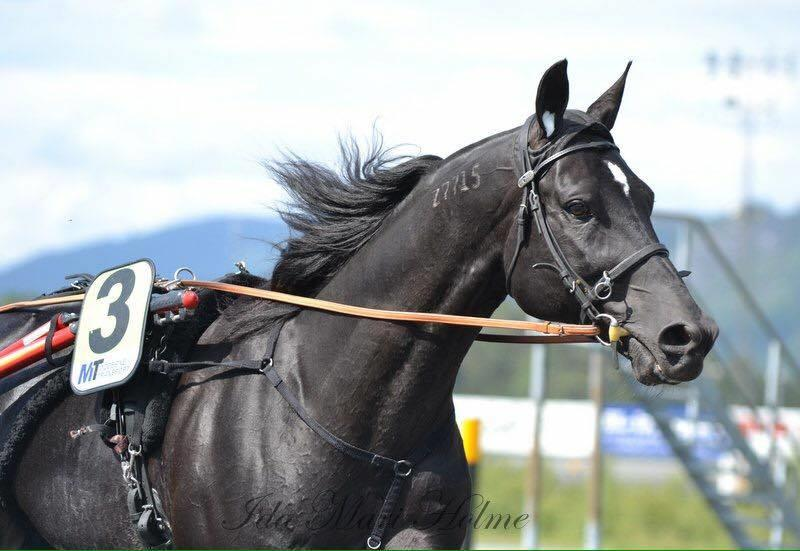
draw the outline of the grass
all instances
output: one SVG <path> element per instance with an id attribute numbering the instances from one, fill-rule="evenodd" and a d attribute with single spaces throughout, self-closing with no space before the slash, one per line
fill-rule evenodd
<path id="1" fill-rule="evenodd" d="M 707 549 L 730 548 L 732 543 L 711 510 L 706 505 L 702 497 L 685 477 L 679 476 L 658 483 L 633 483 L 618 479 L 607 473 L 604 479 L 602 546 L 608 548 L 698 548 Z M 541 510 L 539 516 L 540 545 L 547 548 L 579 548 L 583 546 L 583 534 L 588 506 L 588 480 L 559 481 L 551 469 L 545 467 Z M 488 456 L 481 462 L 476 491 L 491 501 L 490 512 L 509 514 L 514 518 L 525 511 L 524 500 L 526 463 L 522 460 Z M 510 527 L 506 529 L 478 529 L 475 534 L 475 547 L 519 546 L 521 537 L 520 530 Z"/>

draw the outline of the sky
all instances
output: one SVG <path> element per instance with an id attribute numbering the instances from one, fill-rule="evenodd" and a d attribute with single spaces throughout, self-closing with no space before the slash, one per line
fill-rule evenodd
<path id="1" fill-rule="evenodd" d="M 753 197 L 784 211 L 800 208 L 800 189 L 796 177 L 800 159 L 800 75 L 767 74 L 755 62 L 738 78 L 708 72 L 707 56 L 714 51 L 725 61 L 736 51 L 747 60 L 800 55 L 800 3 L 793 1 L 723 1 L 615 2 L 613 9 L 600 2 L 266 2 L 201 0 L 190 2 L 51 2 L 0 0 L 0 269 L 43 252 L 131 235 L 218 215 L 266 216 L 282 195 L 259 163 L 287 149 L 321 161 L 334 163 L 338 133 L 367 137 L 375 123 L 389 144 L 408 144 L 407 152 L 446 155 L 483 137 L 521 124 L 533 110 L 536 88 L 543 71 L 559 58 L 569 59 L 570 107 L 584 109 L 618 77 L 628 60 L 634 61 L 614 135 L 628 164 L 656 191 L 656 208 L 700 214 L 732 213 L 740 203 L 743 142 L 741 110 L 725 106 L 732 93 L 757 114 L 755 127 L 747 134 L 753 145 Z"/>

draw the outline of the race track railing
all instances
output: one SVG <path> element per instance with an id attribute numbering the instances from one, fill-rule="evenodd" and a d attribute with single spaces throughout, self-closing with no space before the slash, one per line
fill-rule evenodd
<path id="1" fill-rule="evenodd" d="M 748 284 L 715 238 L 707 224 L 694 217 L 670 213 L 660 213 L 653 217 L 660 235 L 667 236 L 678 269 L 692 269 L 693 259 L 703 258 L 703 273 L 695 273 L 686 282 L 698 302 L 720 324 L 720 337 L 706 363 L 706 369 L 699 379 L 673 391 L 657 395 L 628 378 L 632 390 L 651 415 L 678 459 L 682 462 L 691 478 L 736 544 L 743 548 L 766 548 L 797 547 L 800 542 L 800 517 L 798 513 L 797 482 L 800 478 L 800 442 L 781 420 L 781 407 L 789 400 L 796 406 L 800 389 L 800 365 L 781 333 L 762 307 Z M 674 407 L 680 403 L 697 419 L 712 423 L 725 443 L 724 460 L 709 461 L 689 435 L 679 429 Z M 748 427 L 739 426 L 732 413 L 734 407 L 754 420 Z M 753 433 L 767 437 L 759 446 Z M 752 254 L 745 246 L 743 254 Z"/>

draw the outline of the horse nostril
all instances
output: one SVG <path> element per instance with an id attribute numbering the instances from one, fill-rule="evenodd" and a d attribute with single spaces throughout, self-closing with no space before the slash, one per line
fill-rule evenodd
<path id="1" fill-rule="evenodd" d="M 693 332 L 688 324 L 680 322 L 668 326 L 663 329 L 659 335 L 658 341 L 659 345 L 665 352 L 674 354 L 685 352 L 686 348 L 693 343 Z"/>

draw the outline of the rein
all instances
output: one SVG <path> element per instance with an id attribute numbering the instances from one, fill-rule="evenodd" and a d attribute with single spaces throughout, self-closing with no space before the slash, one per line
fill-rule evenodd
<path id="1" fill-rule="evenodd" d="M 477 340 L 484 340 L 490 342 L 518 343 L 583 342 L 592 342 L 600 332 L 599 328 L 593 325 L 560 324 L 548 321 L 543 322 L 499 319 L 432 313 L 385 310 L 348 305 L 335 302 L 249 287 L 213 281 L 179 280 L 180 284 L 187 287 L 203 288 L 284 303 L 317 310 L 377 320 L 440 324 L 447 325 L 481 327 L 534 331 L 545 335 L 513 335 L 479 334 Z"/>
<path id="2" fill-rule="evenodd" d="M 84 293 L 75 293 L 77 294 L 72 294 L 15 302 L 0 306 L 0 313 L 3 313 L 28 308 L 32 308 L 56 304 L 62 304 L 80 302 L 84 299 Z"/>
<path id="3" fill-rule="evenodd" d="M 507 335 L 488 333 L 480 333 L 475 340 L 495 343 L 524 344 L 593 343 L 601 330 L 594 325 L 561 324 L 548 321 L 524 321 L 420 312 L 398 311 L 362 307 L 256 288 L 214 281 L 190 280 L 177 280 L 172 283 L 188 288 L 202 288 L 244 296 L 268 300 L 332 313 L 377 320 L 436 324 L 457 326 L 486 327 L 498 329 L 525 330 L 540 333 L 540 335 Z M 0 306 L 0 313 L 46 305 L 81 302 L 84 297 L 83 293 L 64 296 L 44 298 L 18 302 Z"/>

